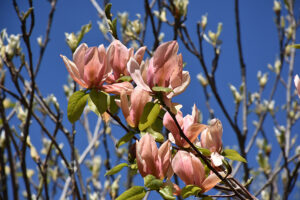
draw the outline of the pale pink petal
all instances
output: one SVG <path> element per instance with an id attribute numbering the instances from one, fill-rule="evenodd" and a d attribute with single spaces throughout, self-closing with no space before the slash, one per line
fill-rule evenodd
<path id="1" fill-rule="evenodd" d="M 143 47 L 139 48 L 136 53 L 135 52 L 134 58 L 138 63 L 140 65 L 143 59 L 146 48 L 144 45 Z"/>
<path id="2" fill-rule="evenodd" d="M 194 123 L 197 123 L 199 120 L 199 110 L 197 108 L 195 104 L 194 105 L 192 111 L 192 118 L 194 119 Z"/>
<path id="3" fill-rule="evenodd" d="M 158 150 L 155 141 L 154 137 L 147 133 L 140 139 L 140 142 L 141 156 L 145 162 L 147 169 L 147 173 L 156 176 L 158 179 L 159 177 L 159 171 L 158 154 Z"/>
<path id="4" fill-rule="evenodd" d="M 183 67 L 182 56 L 180 53 L 177 57 L 177 61 L 176 65 L 177 65 L 174 69 L 174 70 L 171 75 L 170 80 L 170 87 L 173 88 L 180 87 L 178 86 L 182 85 L 182 71 Z"/>
<path id="5" fill-rule="evenodd" d="M 300 98 L 300 80 L 298 75 L 297 74 L 294 78 L 295 87 L 296 87 L 299 98 Z"/>
<path id="6" fill-rule="evenodd" d="M 106 85 L 102 85 L 101 87 L 104 91 L 108 93 L 115 94 L 119 95 L 121 91 L 125 91 L 127 95 L 130 95 L 132 93 L 133 89 L 133 87 L 131 83 L 127 82 L 120 82 L 122 83 L 117 83 Z"/>
<path id="7" fill-rule="evenodd" d="M 198 136 L 203 130 L 207 128 L 207 126 L 203 124 L 195 123 L 190 126 L 189 127 L 185 132 L 185 134 L 189 140 L 193 143 L 194 143 L 194 142 Z M 185 141 L 184 143 L 184 147 L 189 147 L 190 145 Z"/>
<path id="8" fill-rule="evenodd" d="M 211 154 L 211 160 L 214 166 L 218 167 L 222 165 L 223 164 L 222 160 L 225 158 L 219 154 L 220 153 L 214 152 Z"/>
<path id="9" fill-rule="evenodd" d="M 139 141 L 136 141 L 136 158 L 138 169 L 142 177 L 148 176 L 147 175 L 147 173 L 146 168 L 147 170 L 146 164 L 141 155 L 141 150 L 142 152 L 141 146 Z"/>
<path id="10" fill-rule="evenodd" d="M 88 88 L 88 86 L 80 77 L 78 69 L 75 64 L 66 57 L 62 55 L 59 55 L 62 57 L 66 67 L 70 75 L 73 79 L 75 81 L 80 85 L 85 88 Z"/>
<path id="11" fill-rule="evenodd" d="M 150 101 L 151 101 L 152 98 L 147 91 L 140 89 L 142 88 L 136 87 L 133 91 L 130 98 L 131 100 L 131 104 L 130 115 L 135 125 L 135 127 L 137 126 L 144 110 L 145 105 Z"/>
<path id="12" fill-rule="evenodd" d="M 160 163 L 162 171 L 161 172 L 161 178 L 166 177 L 171 164 L 171 156 L 172 158 L 171 149 L 171 144 L 169 140 L 168 140 L 164 142 L 158 150 L 158 154 L 161 159 L 161 163 Z"/>
<path id="13" fill-rule="evenodd" d="M 127 63 L 127 67 L 128 71 L 130 74 L 133 80 L 137 85 L 138 86 L 142 88 L 142 89 L 146 91 L 151 92 L 151 90 L 148 86 L 144 81 L 142 77 L 139 64 L 136 62 L 134 58 L 130 58 L 129 62 Z"/>
<path id="14" fill-rule="evenodd" d="M 182 74 L 182 85 L 178 87 L 174 88 L 173 87 L 173 92 L 172 92 L 167 95 L 168 98 L 171 98 L 179 94 L 180 94 L 185 91 L 185 90 L 189 84 L 190 82 L 190 76 L 188 71 L 183 71 Z"/>
<path id="15" fill-rule="evenodd" d="M 179 150 L 174 157 L 172 161 L 172 166 L 174 173 L 178 175 L 186 185 L 193 184 L 194 184 L 194 179 L 193 177 L 195 172 L 193 170 L 192 160 L 190 155 L 189 153 L 185 151 Z"/>
<path id="16" fill-rule="evenodd" d="M 85 66 L 84 59 L 86 51 L 88 48 L 88 46 L 84 43 L 83 43 L 77 47 L 73 55 L 73 60 L 77 67 L 80 75 L 81 79 L 83 79 L 84 71 L 84 64 Z"/>
<path id="17" fill-rule="evenodd" d="M 129 126 L 134 127 L 135 125 L 133 121 L 130 116 L 129 105 L 128 99 L 125 91 L 122 90 L 120 94 L 121 108 L 121 109 L 123 113 L 124 117 L 126 120 Z"/>
<path id="18" fill-rule="evenodd" d="M 202 193 L 206 192 L 211 189 L 220 182 L 222 181 L 218 178 L 216 174 L 210 174 L 204 181 L 202 184 L 202 189 L 204 189 L 200 192 L 204 192 Z"/>
<path id="19" fill-rule="evenodd" d="M 85 58 L 84 75 L 84 80 L 88 85 L 89 87 L 98 85 L 97 80 L 97 76 L 99 68 L 101 67 L 99 62 L 98 53 L 97 47 L 91 47 L 86 50 Z"/>
<path id="20" fill-rule="evenodd" d="M 192 160 L 193 170 L 194 174 L 193 172 L 193 175 L 192 175 L 194 179 L 194 183 L 193 184 L 201 187 L 203 181 L 205 177 L 205 171 L 204 167 L 199 159 L 200 158 L 198 158 L 191 153 L 190 154 Z"/>

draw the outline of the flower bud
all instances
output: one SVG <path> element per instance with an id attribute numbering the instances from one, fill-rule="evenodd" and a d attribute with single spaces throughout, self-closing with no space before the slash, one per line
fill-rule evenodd
<path id="1" fill-rule="evenodd" d="M 208 82 L 206 78 L 205 78 L 201 73 L 197 75 L 197 78 L 200 82 L 203 87 L 206 87 L 208 84 Z"/>
<path id="2" fill-rule="evenodd" d="M 281 3 L 279 1 L 275 0 L 274 0 L 274 4 L 273 9 L 277 16 L 278 15 L 279 15 L 281 11 Z"/>

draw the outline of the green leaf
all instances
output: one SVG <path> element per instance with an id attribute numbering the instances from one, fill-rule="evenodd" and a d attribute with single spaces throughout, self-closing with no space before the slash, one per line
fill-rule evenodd
<path id="1" fill-rule="evenodd" d="M 97 108 L 99 112 L 99 113 L 103 114 L 107 109 L 108 107 L 109 95 L 107 93 L 100 91 L 100 92 L 95 89 L 92 89 L 90 93 L 90 97 L 93 102 Z"/>
<path id="2" fill-rule="evenodd" d="M 115 100 L 116 98 L 117 100 L 118 96 L 110 96 L 109 107 L 110 112 L 113 114 L 117 113 L 119 109 L 118 105 L 116 104 Z"/>
<path id="3" fill-rule="evenodd" d="M 153 129 L 152 127 L 148 127 L 146 130 L 146 132 L 141 132 L 142 135 L 146 134 L 147 133 L 148 133 L 154 137 L 155 139 L 155 141 L 163 143 L 161 142 L 164 142 L 164 137 L 161 133 L 154 130 Z"/>
<path id="4" fill-rule="evenodd" d="M 236 150 L 230 149 L 225 149 L 222 154 L 222 155 L 231 160 L 237 160 L 235 161 L 245 162 L 245 163 L 247 162 L 246 159 L 241 156 Z"/>
<path id="5" fill-rule="evenodd" d="M 159 192 L 162 197 L 167 200 L 175 200 L 176 198 L 175 196 L 174 198 L 172 185 L 168 185 L 165 187 L 160 189 Z"/>
<path id="6" fill-rule="evenodd" d="M 129 76 L 123 76 L 116 80 L 116 82 L 122 81 L 120 82 L 128 82 L 132 81 L 132 78 Z"/>
<path id="7" fill-rule="evenodd" d="M 163 184 L 163 180 L 157 179 L 155 176 L 151 175 L 147 175 L 144 179 L 144 183 L 145 187 L 146 187 L 152 190 L 158 190 Z"/>
<path id="8" fill-rule="evenodd" d="M 96 115 L 100 116 L 100 114 L 96 106 L 91 99 L 92 98 L 88 98 L 88 105 L 89 109 L 95 113 Z"/>
<path id="9" fill-rule="evenodd" d="M 112 34 L 116 40 L 118 38 L 117 33 L 117 18 L 115 18 L 112 22 L 112 27 L 111 28 Z"/>
<path id="10" fill-rule="evenodd" d="M 109 170 L 105 173 L 105 176 L 110 175 L 116 174 L 117 173 L 123 169 L 124 167 L 128 167 L 128 164 L 126 163 L 122 163 L 118 165 Z"/>
<path id="11" fill-rule="evenodd" d="M 111 20 L 111 9 L 112 5 L 113 4 L 109 3 L 105 5 L 105 14 L 107 18 L 107 19 Z"/>
<path id="12" fill-rule="evenodd" d="M 146 191 L 144 187 L 142 186 L 135 186 L 131 187 L 131 188 L 127 190 L 118 197 L 117 196 L 116 200 L 142 200 L 144 197 L 146 193 Z"/>
<path id="13" fill-rule="evenodd" d="M 194 196 L 199 196 L 197 195 L 201 192 L 201 188 L 197 186 L 193 185 L 187 185 L 183 188 L 182 188 L 181 192 L 181 196 L 184 198 L 186 198 L 193 195 Z"/>
<path id="14" fill-rule="evenodd" d="M 82 39 L 84 35 L 90 31 L 92 26 L 91 22 L 90 22 L 87 24 L 82 26 L 81 29 L 78 34 L 77 39 L 77 46 L 78 46 Z"/>
<path id="15" fill-rule="evenodd" d="M 72 94 L 72 95 L 69 99 L 68 103 L 67 112 L 68 120 L 72 123 L 73 123 L 79 119 L 83 111 L 86 104 L 86 103 L 88 96 L 84 91 L 76 91 L 76 92 Z"/>
<path id="16" fill-rule="evenodd" d="M 119 139 L 119 140 L 116 145 L 117 149 L 118 148 L 122 145 L 126 143 L 132 139 L 134 135 L 135 134 L 131 132 L 127 132 L 129 133 L 126 133 L 126 135 Z"/>
<path id="17" fill-rule="evenodd" d="M 158 86 L 154 86 L 153 88 L 152 86 L 152 90 L 158 92 L 163 92 L 168 93 L 174 91 L 170 88 L 162 87 Z"/>
<path id="18" fill-rule="evenodd" d="M 199 147 L 197 145 L 197 149 L 205 156 L 210 156 L 211 154 L 211 153 L 208 149 Z"/>
<path id="19" fill-rule="evenodd" d="M 142 115 L 138 126 L 140 131 L 146 130 L 145 129 L 153 124 L 158 116 L 160 112 L 160 105 L 156 103 L 150 102 L 148 102 L 145 107 Z"/>
<path id="20" fill-rule="evenodd" d="M 300 49 L 300 44 L 296 44 L 292 45 L 289 45 L 292 47 L 298 49 Z"/>

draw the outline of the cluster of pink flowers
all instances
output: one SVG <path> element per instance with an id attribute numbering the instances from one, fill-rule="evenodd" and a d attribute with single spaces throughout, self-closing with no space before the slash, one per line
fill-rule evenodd
<path id="1" fill-rule="evenodd" d="M 171 99 L 185 90 L 190 81 L 190 76 L 188 72 L 183 70 L 182 54 L 178 54 L 178 44 L 175 40 L 161 44 L 155 51 L 150 59 L 143 60 L 146 47 L 142 47 L 135 52 L 132 48 L 129 49 L 120 42 L 116 40 L 111 43 L 107 49 L 102 45 L 98 47 L 89 47 L 85 44 L 81 44 L 76 50 L 73 56 L 73 62 L 64 56 L 61 56 L 72 78 L 81 86 L 88 89 L 98 89 L 113 94 L 121 96 L 116 102 L 120 107 L 128 125 L 134 128 L 138 127 L 145 105 L 153 100 L 156 93 L 152 88 L 156 87 L 170 88 L 170 91 L 164 92 L 162 98 L 164 102 L 168 107 L 172 106 Z M 180 131 L 168 111 L 163 118 L 163 125 L 170 131 L 169 138 L 158 149 L 154 137 L 147 133 L 136 143 L 136 158 L 137 164 L 140 174 L 144 177 L 150 174 L 159 179 L 170 179 L 175 172 L 182 179 L 185 184 L 191 184 L 199 186 L 203 193 L 215 186 L 220 180 L 214 173 L 206 174 L 204 167 L 200 160 L 192 153 L 179 149 L 189 148 L 190 146 L 185 139 L 181 137 L 180 132 L 181 130 L 191 142 L 200 147 L 209 149 L 212 153 L 210 158 L 213 165 L 217 167 L 221 165 L 223 157 L 220 154 L 222 147 L 222 125 L 220 121 L 216 119 L 211 120 L 209 125 L 200 124 L 198 109 L 194 105 L 192 114 L 184 117 L 181 111 L 177 110 L 176 119 L 181 129 Z M 179 148 L 175 155 L 171 152 L 172 143 L 175 143 Z M 131 77 L 135 84 L 130 81 L 119 82 L 123 76 Z"/>

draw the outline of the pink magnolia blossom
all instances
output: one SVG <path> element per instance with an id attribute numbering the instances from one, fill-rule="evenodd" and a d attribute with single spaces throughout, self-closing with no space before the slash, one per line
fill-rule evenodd
<path id="1" fill-rule="evenodd" d="M 298 75 L 297 74 L 294 78 L 295 87 L 296 87 L 299 98 L 300 98 L 300 80 Z"/>
<path id="2" fill-rule="evenodd" d="M 222 148 L 222 136 L 223 130 L 221 121 L 217 119 L 212 119 L 210 122 L 209 126 L 201 133 L 201 146 L 208 149 L 212 152 L 211 157 L 212 162 L 214 166 L 220 166 L 222 165 L 223 155 L 222 157 L 219 153 L 221 152 Z"/>
<path id="3" fill-rule="evenodd" d="M 181 93 L 185 90 L 188 85 L 190 81 L 190 76 L 187 71 L 183 71 L 182 54 L 177 55 L 178 49 L 178 44 L 175 40 L 161 44 L 156 50 L 152 58 L 141 64 L 135 59 L 131 57 L 127 65 L 127 68 L 132 78 L 137 85 L 146 91 L 152 92 L 152 87 L 157 86 L 168 88 L 172 89 L 173 91 L 167 94 L 166 98 L 171 99 L 172 97 Z"/>
<path id="4" fill-rule="evenodd" d="M 176 118 L 182 130 L 188 139 L 193 143 L 195 142 L 198 136 L 207 126 L 203 124 L 199 124 L 198 121 L 198 117 L 199 115 L 198 110 L 194 104 L 192 115 L 187 115 L 184 117 L 182 116 L 182 112 L 178 111 L 176 115 Z M 163 120 L 163 125 L 170 131 L 174 138 L 176 145 L 183 147 L 189 147 L 189 145 L 186 141 L 185 139 L 180 136 L 180 132 L 177 127 L 176 124 L 169 113 L 165 113 Z"/>
<path id="5" fill-rule="evenodd" d="M 186 185 L 195 185 L 201 188 L 203 190 L 200 192 L 205 192 L 211 189 L 218 183 L 221 181 L 215 174 L 210 174 L 207 178 L 205 175 L 205 171 L 204 167 L 199 159 L 191 153 L 189 153 L 185 151 L 179 150 L 174 157 L 172 161 L 172 166 L 174 173 L 178 175 Z"/>
<path id="6" fill-rule="evenodd" d="M 147 102 L 151 101 L 152 97 L 150 96 L 148 92 L 136 87 L 133 91 L 130 96 L 130 104 L 128 101 L 127 95 L 125 90 L 122 90 L 120 96 L 120 100 L 118 103 L 120 106 L 124 116 L 128 124 L 132 127 L 137 127 L 138 124 L 143 112 L 145 106 Z"/>
<path id="7" fill-rule="evenodd" d="M 111 73 L 111 68 L 107 66 L 106 51 L 103 45 L 101 45 L 97 48 L 98 47 L 92 47 L 88 48 L 88 46 L 83 42 L 76 50 L 73 55 L 73 62 L 69 60 L 66 56 L 61 55 L 66 66 L 68 71 L 73 79 L 80 85 L 85 88 L 100 88 L 105 80 Z"/>
<path id="8" fill-rule="evenodd" d="M 136 141 L 136 153 L 137 165 L 140 173 L 142 177 L 144 177 L 150 174 L 156 177 L 157 178 L 162 179 L 165 177 L 171 178 L 173 172 L 171 168 L 171 148 L 170 150 L 171 144 L 169 140 L 165 141 L 158 150 L 154 137 L 147 133 L 145 135 L 141 137 L 140 141 Z"/>
<path id="9" fill-rule="evenodd" d="M 146 48 L 147 47 L 143 47 L 139 48 L 135 54 L 133 48 L 129 49 L 118 40 L 115 40 L 109 45 L 107 53 L 108 57 L 108 66 L 112 68 L 113 72 L 113 76 L 112 74 L 107 81 L 113 83 L 123 75 L 128 76 L 129 74 L 126 67 L 129 60 L 132 56 L 139 64 L 141 64 Z"/>

